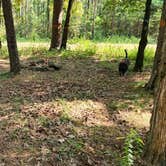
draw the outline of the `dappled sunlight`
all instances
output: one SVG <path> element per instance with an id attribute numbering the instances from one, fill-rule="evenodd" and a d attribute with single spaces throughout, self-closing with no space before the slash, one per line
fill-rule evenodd
<path id="1" fill-rule="evenodd" d="M 151 114 L 150 112 L 146 112 L 136 111 L 138 112 L 132 111 L 128 111 L 124 110 L 126 111 L 120 111 L 118 116 L 117 117 L 123 121 L 127 121 L 128 123 L 136 128 L 140 129 L 144 128 L 148 129 L 150 125 L 150 120 Z"/>
<path id="2" fill-rule="evenodd" d="M 145 87 L 150 77 L 155 59 L 158 52 L 160 57 L 160 48 L 156 53 L 156 48 L 162 47 L 162 41 L 163 26 L 165 22 L 160 21 L 160 13 L 163 17 L 162 2 L 158 0 L 137 1 L 107 0 L 75 0 L 41 0 L 0 0 L 0 166 L 121 166 L 144 165 L 144 160 L 148 159 L 144 154 L 144 147 L 147 143 L 147 134 L 149 129 L 151 129 L 150 120 L 154 106 L 154 94 L 150 91 L 146 91 Z M 162 155 L 155 155 L 159 150 L 154 151 L 149 148 L 147 151 L 152 152 L 149 160 L 154 159 L 152 162 L 163 160 Z M 158 33 L 158 25 L 160 22 L 161 26 Z M 161 109 L 162 103 L 156 108 Z M 163 142 L 156 143 L 156 147 Z M 140 72 L 136 72 L 138 67 Z"/>
<path id="3" fill-rule="evenodd" d="M 1 60 L 0 58 L 0 74 L 3 70 L 3 72 L 9 70 L 9 61 L 7 60 Z"/>
<path id="4" fill-rule="evenodd" d="M 71 154 L 80 160 L 87 164 L 88 160 L 87 156 L 91 156 L 91 160 L 96 160 L 100 163 L 110 163 L 114 160 L 114 156 L 119 156 L 121 153 L 124 139 L 130 128 L 134 128 L 140 132 L 144 129 L 147 130 L 149 122 L 150 112 L 152 108 L 152 96 L 146 94 L 142 88 L 148 78 L 150 73 L 146 72 L 135 74 L 129 71 L 125 77 L 119 77 L 117 70 L 118 62 L 118 58 L 113 57 L 108 47 L 102 50 L 107 53 L 102 56 L 98 54 L 99 48 L 93 46 L 91 50 L 85 50 L 89 48 L 88 43 L 84 52 L 78 52 L 79 48 L 72 48 L 78 51 L 54 52 L 47 53 L 44 47 L 43 51 L 38 51 L 37 47 L 28 52 L 23 53 L 29 56 L 21 58 L 23 64 L 45 56 L 52 61 L 57 61 L 57 57 L 53 57 L 54 53 L 61 58 L 62 68 L 58 71 L 49 71 L 45 72 L 33 71 L 27 69 L 23 69 L 20 74 L 14 77 L 6 76 L 1 76 L 0 91 L 0 142 L 1 146 L 0 153 L 0 157 L 5 160 L 9 156 L 8 165 L 14 160 L 17 162 L 21 161 L 26 164 L 27 160 L 31 165 L 35 165 L 39 162 L 57 162 L 69 159 L 67 154 Z M 117 55 L 120 53 L 117 50 Z M 94 55 L 89 57 L 92 53 Z"/>
<path id="5" fill-rule="evenodd" d="M 105 104 L 98 102 L 93 101 L 91 100 L 83 101 L 79 100 L 81 101 L 76 101 L 70 102 L 69 107 L 71 108 L 70 115 L 75 119 L 80 119 L 84 120 L 85 124 L 88 126 L 110 126 L 112 125 L 112 121 L 111 123 L 109 115 L 107 108 Z"/>
<path id="6" fill-rule="evenodd" d="M 38 47 L 42 48 L 40 47 L 48 48 L 49 46 L 49 42 L 18 42 L 18 48 L 30 48 L 28 47 L 35 48 L 40 48 Z"/>
<path id="7" fill-rule="evenodd" d="M 136 73 L 134 77 L 132 78 L 134 82 L 139 82 L 143 81 L 144 83 L 148 81 L 150 77 L 150 72 L 148 71 L 146 71 L 142 73 Z"/>
<path id="8" fill-rule="evenodd" d="M 113 123 L 112 122 L 110 119 L 108 111 L 106 105 L 102 103 L 93 101 L 94 100 L 80 100 L 68 101 L 60 99 L 59 100 L 50 102 L 36 103 L 33 104 L 35 105 L 25 105 L 20 108 L 22 113 L 24 113 L 28 116 L 29 115 L 36 116 L 34 115 L 46 116 L 51 119 L 54 120 L 60 116 L 60 117 L 62 120 L 66 118 L 72 121 L 74 121 L 79 122 L 87 126 L 112 126 Z"/>
<path id="9" fill-rule="evenodd" d="M 113 122 L 109 120 L 109 115 L 107 111 L 106 106 L 100 102 L 95 102 L 91 100 L 78 100 L 68 101 L 60 99 L 55 101 L 20 105 L 18 110 L 13 109 L 12 114 L 10 114 L 6 120 L 5 117 L 1 118 L 0 124 L 2 125 L 1 131 L 5 131 L 0 135 L 1 151 L 0 157 L 5 159 L 10 158 L 9 162 L 18 159 L 23 161 L 32 158 L 28 161 L 36 163 L 39 160 L 44 160 L 49 157 L 49 161 L 55 161 L 57 152 L 59 155 L 63 155 L 63 151 L 68 149 L 71 153 L 76 154 L 80 151 L 84 154 L 88 153 L 92 155 L 96 155 L 101 148 L 104 151 L 108 150 L 112 151 L 112 147 L 108 148 L 108 144 L 112 144 L 112 137 L 118 137 L 123 136 L 121 132 L 117 130 L 116 126 Z M 37 160 L 37 156 L 43 156 Z M 54 155 L 49 155 L 52 153 Z M 61 149 L 66 148 L 63 150 Z"/>

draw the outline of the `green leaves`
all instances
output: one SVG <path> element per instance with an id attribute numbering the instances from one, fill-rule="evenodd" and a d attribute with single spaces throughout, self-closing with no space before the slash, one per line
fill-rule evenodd
<path id="1" fill-rule="evenodd" d="M 121 162 L 120 160 L 120 165 L 123 166 L 132 166 L 134 163 L 134 159 L 135 161 L 136 157 L 139 157 L 142 152 L 143 146 L 144 145 L 143 141 L 136 131 L 132 129 L 131 129 L 129 134 L 127 136 L 125 140 L 124 146 L 124 150 L 123 150 L 124 152 L 122 158 Z"/>

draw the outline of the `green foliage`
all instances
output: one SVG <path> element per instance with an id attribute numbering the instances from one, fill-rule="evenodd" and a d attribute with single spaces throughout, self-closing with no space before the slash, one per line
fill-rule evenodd
<path id="1" fill-rule="evenodd" d="M 71 30 L 69 32 L 70 37 L 78 37 L 80 33 L 80 28 L 79 28 L 81 25 L 81 19 L 83 16 L 83 3 L 81 1 L 77 0 L 75 0 L 73 4 L 72 13 L 72 15 L 70 23 L 70 28 Z"/>
<path id="2" fill-rule="evenodd" d="M 14 10 L 15 8 L 14 12 L 15 26 L 18 38 L 19 37 L 30 38 L 32 39 L 49 37 L 48 36 L 47 28 L 50 23 L 47 17 L 48 17 L 48 12 L 50 12 L 51 11 L 47 11 L 47 2 L 49 1 L 45 0 L 40 1 L 38 0 L 28 0 L 22 1 L 24 0 L 20 0 L 16 1 L 16 0 L 13 2 Z"/>
<path id="3" fill-rule="evenodd" d="M 145 0 L 108 0 L 96 1 L 96 8 L 94 5 L 93 1 L 89 1 L 89 3 L 85 0 L 75 0 L 72 11 L 71 22 L 70 20 L 69 37 L 72 38 L 82 38 L 91 39 L 92 35 L 92 23 L 94 18 L 94 38 L 98 40 L 102 40 L 104 38 L 108 38 L 108 39 L 119 43 L 119 38 L 128 38 L 128 41 L 132 41 L 137 42 L 138 38 L 140 38 L 140 35 L 142 27 L 142 20 L 144 13 L 145 4 Z M 13 5 L 14 9 L 13 12 L 17 37 L 22 38 L 28 38 L 33 40 L 37 40 L 41 38 L 50 38 L 51 31 L 51 27 L 53 4 L 52 0 L 50 2 L 48 6 L 48 0 L 14 0 Z M 158 28 L 161 12 L 162 0 L 154 0 L 152 4 L 152 10 L 151 14 L 149 35 L 153 42 L 157 40 L 156 39 L 158 34 Z M 1 28 L 0 31 L 0 38 L 4 38 L 5 34 L 2 17 L 0 17 Z M 69 0 L 64 1 L 63 23 L 64 23 L 68 1 Z"/>
<path id="4" fill-rule="evenodd" d="M 7 48 L 2 45 L 2 48 L 0 50 L 0 58 L 3 59 L 8 58 L 8 53 Z"/>
<path id="5" fill-rule="evenodd" d="M 3 73 L 0 73 L 0 80 L 5 80 L 11 78 L 12 74 L 11 76 L 11 73 L 7 72 Z"/>
<path id="6" fill-rule="evenodd" d="M 121 159 L 120 164 L 122 166 L 132 166 L 134 163 L 135 158 L 140 156 L 142 152 L 143 146 L 144 144 L 141 138 L 136 131 L 132 129 L 128 135 L 127 136 L 125 140 L 123 151 L 122 161 Z"/>
<path id="7" fill-rule="evenodd" d="M 134 36 L 130 36 L 130 37 L 123 35 L 112 35 L 107 38 L 100 39 L 102 40 L 100 41 L 115 43 L 138 43 L 139 42 L 139 38 L 138 38 Z"/>
<path id="8" fill-rule="evenodd" d="M 48 117 L 44 116 L 40 116 L 37 118 L 37 122 L 40 126 L 44 127 L 48 127 L 47 128 L 51 125 L 51 121 Z"/>

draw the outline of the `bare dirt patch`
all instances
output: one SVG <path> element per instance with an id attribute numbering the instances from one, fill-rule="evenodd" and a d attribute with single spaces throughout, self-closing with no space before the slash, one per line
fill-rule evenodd
<path id="1" fill-rule="evenodd" d="M 7 60 L 1 60 L 0 58 L 0 72 L 4 71 L 8 71 L 9 69 L 9 61 Z"/>

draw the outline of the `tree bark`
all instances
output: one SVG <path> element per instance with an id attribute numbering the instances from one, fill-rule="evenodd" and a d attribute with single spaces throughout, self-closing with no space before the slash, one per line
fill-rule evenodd
<path id="1" fill-rule="evenodd" d="M 72 7 L 74 0 L 69 0 L 67 11 L 66 18 L 64 26 L 63 34 L 62 39 L 61 49 L 64 48 L 62 49 L 66 49 L 66 47 L 68 36 L 69 26 L 71 14 Z"/>
<path id="2" fill-rule="evenodd" d="M 53 13 L 52 28 L 52 36 L 51 41 L 50 50 L 54 48 L 59 48 L 61 43 L 61 39 L 62 25 L 62 18 L 63 4 L 63 0 L 54 0 Z"/>
<path id="3" fill-rule="evenodd" d="M 148 137 L 149 138 L 146 147 L 144 156 L 144 160 L 145 160 L 148 166 L 152 165 L 153 166 L 165 166 L 166 164 L 166 19 L 161 20 L 162 24 L 160 24 L 160 27 L 164 28 L 163 39 L 163 43 L 160 51 L 161 55 L 161 59 L 159 65 L 158 63 L 159 67 L 157 69 L 157 73 L 158 75 L 155 90 L 154 106 L 152 114 L 151 121 L 150 131 Z M 166 13 L 166 0 L 164 0 L 164 7 L 163 12 Z"/>
<path id="4" fill-rule="evenodd" d="M 154 60 L 153 67 L 152 71 L 151 76 L 148 82 L 145 86 L 146 89 L 149 90 L 154 90 L 154 88 L 155 88 L 158 75 L 157 73 L 157 69 L 159 66 L 159 65 L 161 58 L 162 50 L 164 39 L 164 35 L 163 35 L 165 32 L 165 27 L 163 26 L 164 22 L 165 19 L 166 21 L 166 9 L 165 5 L 166 7 L 165 3 L 166 3 L 164 0 L 164 5 L 162 6 L 164 6 L 162 10 L 161 20 L 160 22 L 159 33 L 157 47 L 155 54 Z"/>
<path id="5" fill-rule="evenodd" d="M 20 72 L 20 64 L 18 54 L 18 52 L 16 40 L 14 24 L 12 12 L 12 7 L 11 0 L 2 0 L 2 5 L 4 16 L 6 30 L 7 42 L 9 55 L 10 63 L 10 72 L 15 73 L 13 74 L 18 74 L 16 73 Z"/>
<path id="6" fill-rule="evenodd" d="M 47 0 L 47 37 L 49 37 L 50 25 L 50 0 Z"/>
<path id="7" fill-rule="evenodd" d="M 138 49 L 138 51 L 135 64 L 134 69 L 135 72 L 141 72 L 143 67 L 144 53 L 144 51 L 148 41 L 147 40 L 148 31 L 149 27 L 150 14 L 151 8 L 151 4 L 152 0 L 147 0 L 146 2 L 146 6 L 144 18 L 142 29 L 141 38 Z"/>
<path id="8" fill-rule="evenodd" d="M 164 64 L 163 62 L 162 66 L 162 70 L 161 75 L 159 82 L 158 88 L 157 89 L 157 93 L 155 97 L 154 106 L 153 112 L 151 120 L 151 125 L 148 143 L 147 144 L 147 148 L 145 152 L 145 156 L 144 157 L 148 166 L 151 164 L 151 165 L 156 166 L 165 166 L 166 164 L 166 63 Z M 163 60 L 166 62 L 166 55 Z M 166 52 L 166 47 L 165 49 L 165 54 Z"/>
<path id="9" fill-rule="evenodd" d="M 92 21 L 91 34 L 91 38 L 94 39 L 95 33 L 95 23 L 96 9 L 97 4 L 96 0 L 93 0 L 93 12 Z"/>

